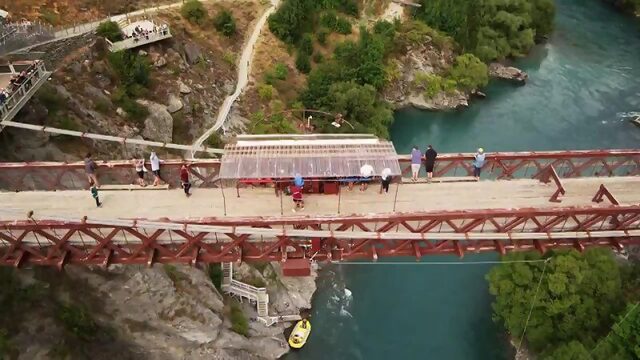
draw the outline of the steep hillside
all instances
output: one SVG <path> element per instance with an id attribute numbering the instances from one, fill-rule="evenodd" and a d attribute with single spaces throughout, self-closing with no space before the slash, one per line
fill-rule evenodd
<path id="1" fill-rule="evenodd" d="M 108 51 L 103 40 L 99 38 L 89 39 L 85 45 L 71 50 L 57 62 L 51 82 L 41 89 L 16 120 L 26 122 L 97 133 L 177 143 L 188 144 L 214 122 L 218 108 L 226 96 L 233 91 L 236 79 L 235 63 L 248 31 L 264 8 L 259 2 L 247 0 L 240 2 L 224 1 L 205 5 L 209 19 L 201 24 L 191 23 L 179 14 L 179 9 L 161 14 L 158 19 L 169 24 L 174 38 L 114 55 Z M 129 157 L 139 150 L 101 142 L 88 143 L 80 140 L 42 135 L 35 141 L 36 135 L 17 130 L 3 131 L 4 145 L 8 149 L 3 156 L 9 159 L 67 159 L 71 156 L 78 157 L 91 148 L 94 153 L 103 153 L 111 157 L 123 156 Z M 235 20 L 236 32 L 227 37 L 215 30 L 212 18 L 225 9 L 229 10 Z M 60 151 L 53 149 L 49 143 L 56 146 Z"/>

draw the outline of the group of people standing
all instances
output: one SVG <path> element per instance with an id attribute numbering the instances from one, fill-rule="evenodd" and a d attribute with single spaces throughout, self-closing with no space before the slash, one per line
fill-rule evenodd
<path id="1" fill-rule="evenodd" d="M 427 181 L 431 182 L 436 159 L 438 154 L 431 144 L 428 147 L 423 155 L 419 148 L 414 144 L 411 154 L 411 161 L 412 181 L 417 181 L 424 157 L 424 163 L 427 175 Z M 477 152 L 474 155 L 474 159 L 472 163 L 473 169 L 473 175 L 477 181 L 480 178 L 481 170 L 485 163 L 486 154 L 484 152 L 483 148 L 478 148 Z"/>
<path id="2" fill-rule="evenodd" d="M 97 207 L 103 206 L 99 199 L 98 190 L 100 184 L 97 175 L 97 165 L 93 159 L 91 153 L 87 153 L 84 160 L 85 171 L 90 188 L 91 193 L 96 202 Z M 157 186 L 166 182 L 161 178 L 160 167 L 163 161 L 157 156 L 156 152 L 152 151 L 149 158 L 149 161 L 154 179 L 152 185 Z M 145 173 L 149 172 L 146 167 L 144 158 L 140 157 L 131 160 L 137 175 L 137 184 L 142 187 L 146 187 L 145 177 Z M 191 197 L 190 191 L 191 185 L 188 166 L 184 163 L 180 169 L 180 182 L 186 196 Z M 110 168 L 114 165 L 108 165 Z"/>

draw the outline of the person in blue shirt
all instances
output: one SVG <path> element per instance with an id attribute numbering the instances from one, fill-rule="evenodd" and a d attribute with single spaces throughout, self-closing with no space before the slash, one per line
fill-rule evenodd
<path id="1" fill-rule="evenodd" d="M 485 156 L 483 148 L 479 148 L 477 152 L 474 156 L 473 166 L 474 170 L 473 172 L 476 180 L 479 180 L 481 172 L 481 170 L 485 163 Z"/>
<path id="2" fill-rule="evenodd" d="M 422 154 L 418 147 L 414 145 L 411 154 L 411 163 L 412 177 L 412 181 L 417 181 L 422 161 Z"/>

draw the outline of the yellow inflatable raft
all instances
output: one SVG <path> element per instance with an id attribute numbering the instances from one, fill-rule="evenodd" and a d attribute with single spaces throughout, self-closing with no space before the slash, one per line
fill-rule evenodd
<path id="1" fill-rule="evenodd" d="M 289 340 L 289 345 L 293 348 L 298 349 L 302 348 L 305 344 L 310 334 L 311 330 L 311 325 L 309 321 L 305 319 L 298 322 L 295 326 L 290 335 Z"/>

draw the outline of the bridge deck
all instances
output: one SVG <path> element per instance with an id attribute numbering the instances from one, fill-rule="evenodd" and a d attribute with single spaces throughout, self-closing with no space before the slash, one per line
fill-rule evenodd
<path id="1" fill-rule="evenodd" d="M 479 209 L 518 208 L 534 207 L 539 208 L 596 205 L 591 200 L 601 184 L 605 185 L 622 205 L 640 205 L 640 177 L 563 179 L 566 195 L 560 197 L 561 203 L 549 202 L 549 197 L 557 190 L 553 183 L 543 184 L 535 180 L 483 181 L 476 183 L 454 183 L 404 184 L 399 187 L 396 208 L 396 212 Z M 34 192 L 0 193 L 0 220 L 16 220 L 15 213 L 2 212 L 2 208 L 23 211 L 34 210 L 37 219 L 49 216 L 61 216 L 77 218 L 83 215 L 106 218 L 143 218 L 154 219 L 164 217 L 175 219 L 206 217 L 224 217 L 222 189 L 192 189 L 193 196 L 187 199 L 180 189 L 158 192 L 143 191 L 101 192 L 100 197 L 105 206 L 97 209 L 89 191 Z M 226 196 L 227 216 L 237 217 L 252 216 L 281 216 L 281 201 L 271 188 L 240 188 L 240 198 L 236 196 L 236 188 L 228 188 L 223 190 Z M 393 211 L 395 186 L 393 183 L 388 194 L 378 194 L 379 186 L 373 185 L 365 192 L 360 192 L 356 186 L 351 193 L 344 188 L 340 200 L 340 215 L 379 213 L 389 213 Z M 292 212 L 292 199 L 286 196 L 282 199 L 283 216 L 320 215 L 335 215 L 338 210 L 338 195 L 309 194 L 305 196 L 306 209 L 297 213 Z"/>

